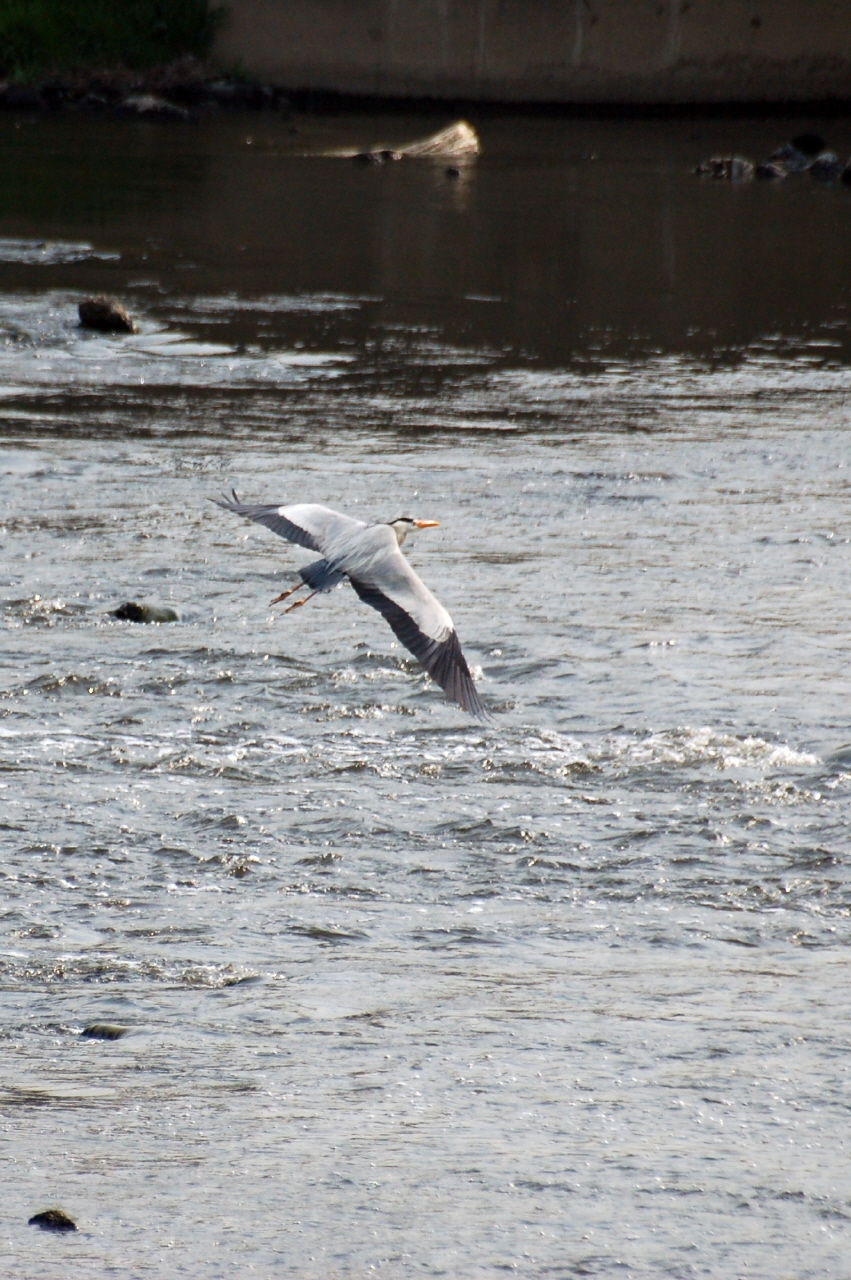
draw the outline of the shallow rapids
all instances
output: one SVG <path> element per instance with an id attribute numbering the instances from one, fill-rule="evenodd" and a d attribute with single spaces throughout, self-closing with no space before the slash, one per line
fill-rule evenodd
<path id="1" fill-rule="evenodd" d="M 369 171 L 316 152 L 430 133 L 441 120 L 231 118 L 193 128 L 2 118 L 0 155 L 14 178 L 0 195 L 0 732 L 2 1123 L 6 1168 L 2 1270 L 30 1277 L 398 1276 L 837 1277 L 847 1270 L 851 1197 L 847 1181 L 851 742 L 848 643 L 849 346 L 846 334 L 848 190 L 701 187 L 690 163 L 729 146 L 735 123 L 609 124 L 551 120 L 477 121 L 483 154 L 453 183 L 431 162 Z M 441 522 L 406 542 L 406 554 L 452 615 L 492 720 L 479 725 L 445 702 L 382 621 L 345 586 L 285 618 L 268 605 L 307 556 L 207 501 L 233 485 L 247 501 L 316 501 L 377 521 L 404 513 Z M 134 337 L 87 335 L 75 323 L 80 295 L 115 292 L 138 320 Z M 177 623 L 142 626 L 112 616 L 127 599 L 174 609 Z M 77 1221 L 77 1234 L 54 1237 L 25 1223 L 54 1203 Z M 738 125 L 755 154 L 796 121 Z M 115 1042 L 80 1038 L 94 1022 L 130 1028 Z"/>

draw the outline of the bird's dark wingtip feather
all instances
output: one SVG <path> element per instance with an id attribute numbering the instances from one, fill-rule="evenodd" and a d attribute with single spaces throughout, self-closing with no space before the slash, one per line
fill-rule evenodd
<path id="1" fill-rule="evenodd" d="M 207 499 L 224 510 L 233 510 L 235 504 L 239 506 L 239 500 L 235 490 L 232 490 L 232 497 L 225 493 L 218 497 L 211 497 Z"/>
<path id="2" fill-rule="evenodd" d="M 486 707 L 470 677 L 468 682 L 463 679 L 459 681 L 460 687 L 457 691 L 453 690 L 453 698 L 463 710 L 481 720 L 490 723 L 493 718 Z"/>
<path id="3" fill-rule="evenodd" d="M 381 613 L 403 645 L 415 656 L 427 673 L 443 690 L 447 698 L 469 714 L 485 720 L 489 719 L 489 715 L 476 689 L 457 635 L 454 629 L 439 640 L 426 635 L 407 612 L 373 584 L 363 582 L 350 576 L 349 581 L 361 600 Z"/>

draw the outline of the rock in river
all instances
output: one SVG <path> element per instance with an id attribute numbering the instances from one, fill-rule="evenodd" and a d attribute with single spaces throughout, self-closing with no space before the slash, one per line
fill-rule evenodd
<path id="1" fill-rule="evenodd" d="M 103 295 L 97 295 L 83 300 L 78 307 L 79 318 L 81 327 L 104 332 L 117 332 L 132 333 L 136 331 L 135 324 L 124 307 L 113 299 Z"/>
<path id="2" fill-rule="evenodd" d="M 60 1209 L 50 1208 L 36 1214 L 28 1220 L 28 1225 L 35 1225 L 44 1230 L 60 1232 L 77 1232 L 77 1227 L 73 1220 Z"/>
<path id="3" fill-rule="evenodd" d="M 114 1024 L 102 1023 L 94 1023 L 85 1027 L 81 1033 L 81 1037 L 94 1040 L 111 1041 L 118 1040 L 127 1034 L 128 1028 Z"/>
<path id="4" fill-rule="evenodd" d="M 164 623 L 175 622 L 179 620 L 176 612 L 172 608 L 143 604 L 133 601 L 128 601 L 119 606 L 112 615 L 116 618 L 137 623 Z"/>

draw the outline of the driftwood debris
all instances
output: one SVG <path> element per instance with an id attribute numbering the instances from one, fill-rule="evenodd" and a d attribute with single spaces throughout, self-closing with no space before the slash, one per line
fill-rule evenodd
<path id="1" fill-rule="evenodd" d="M 424 159 L 459 162 L 472 160 L 480 154 L 481 149 L 477 134 L 466 121 L 459 121 L 454 124 L 434 134 L 396 149 L 380 148 L 356 152 L 349 150 L 337 151 L 330 154 L 350 158 L 360 165 L 379 165 L 394 161 L 408 159 Z"/>
<path id="2" fill-rule="evenodd" d="M 466 121 L 460 121 L 439 132 L 401 148 L 402 157 L 419 158 L 430 158 L 446 160 L 472 159 L 480 153 L 480 145 L 476 133 Z"/>

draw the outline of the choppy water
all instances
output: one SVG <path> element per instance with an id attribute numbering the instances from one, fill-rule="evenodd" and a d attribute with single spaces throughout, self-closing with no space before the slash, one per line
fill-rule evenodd
<path id="1" fill-rule="evenodd" d="M 851 699 L 848 653 L 851 192 L 793 184 L 737 190 L 697 184 L 688 167 L 717 149 L 764 154 L 801 122 L 642 125 L 484 120 L 484 157 L 453 184 L 433 165 L 365 171 L 312 152 L 419 136 L 441 120 L 235 120 L 189 130 L 0 119 L 0 367 L 2 611 L 0 690 L 2 1271 L 23 1276 L 398 1276 L 837 1277 L 849 1275 L 849 1022 Z M 381 622 L 345 588 L 284 619 L 267 605 L 306 555 L 206 502 L 232 483 L 249 499 L 315 500 L 379 520 L 405 512 L 442 521 L 405 550 L 452 613 L 492 716 L 483 727 L 444 702 Z M 82 335 L 74 321 L 81 292 L 117 291 L 141 322 L 130 340 Z M 145 628 L 109 616 L 127 598 L 173 606 L 179 623 Z M 56 1202 L 79 1222 L 77 1236 L 53 1237 L 25 1226 L 29 1215 Z M 95 1020 L 132 1029 L 116 1043 L 79 1038 Z M 851 126 L 834 122 L 830 141 L 848 150 Z"/>

